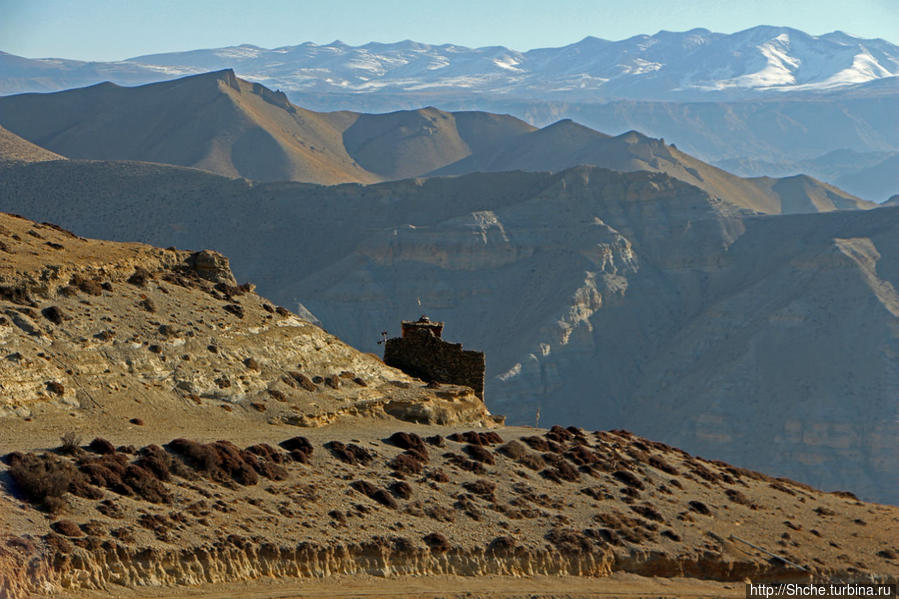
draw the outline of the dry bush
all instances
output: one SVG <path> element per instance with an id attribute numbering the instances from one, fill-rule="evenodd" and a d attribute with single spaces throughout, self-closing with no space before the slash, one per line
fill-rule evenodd
<path id="1" fill-rule="evenodd" d="M 581 489 L 580 492 L 596 500 L 614 499 L 614 496 L 602 487 L 589 487 Z"/>
<path id="2" fill-rule="evenodd" d="M 410 475 L 415 474 L 419 474 L 423 468 L 422 462 L 418 459 L 418 455 L 407 451 L 398 455 L 388 463 L 389 467 L 400 474 L 406 474 Z"/>
<path id="3" fill-rule="evenodd" d="M 534 436 L 530 436 L 526 437 L 522 437 L 521 441 L 525 443 L 534 450 L 542 452 L 547 452 L 551 451 L 551 447 L 548 441 L 540 437 Z"/>
<path id="4" fill-rule="evenodd" d="M 662 458 L 658 456 L 654 455 L 649 458 L 648 463 L 651 466 L 668 474 L 675 475 L 679 473 L 675 467 L 671 465 Z"/>
<path id="5" fill-rule="evenodd" d="M 397 509 L 397 503 L 390 494 L 382 488 L 377 487 L 368 481 L 359 480 L 353 482 L 350 486 L 355 490 L 386 507 L 393 509 Z"/>
<path id="6" fill-rule="evenodd" d="M 610 512 L 601 512 L 594 515 L 593 519 L 602 524 L 609 529 L 613 530 L 618 536 L 631 543 L 638 544 L 647 542 L 655 539 L 654 531 L 658 529 L 657 525 L 638 518 L 633 518 L 622 514 L 614 510 Z"/>
<path id="7" fill-rule="evenodd" d="M 295 387 L 297 384 L 305 390 L 310 391 L 316 391 L 319 387 L 306 375 L 297 371 L 289 371 L 289 376 L 292 380 L 290 384 Z M 292 382 L 295 381 L 295 384 Z"/>
<path id="8" fill-rule="evenodd" d="M 427 479 L 434 481 L 438 483 L 444 483 L 449 482 L 449 478 L 447 474 L 441 469 L 438 468 L 429 470 L 426 475 Z"/>
<path id="9" fill-rule="evenodd" d="M 576 465 L 590 465 L 599 461 L 599 456 L 588 448 L 581 445 L 576 445 L 575 447 L 565 453 L 564 457 Z"/>
<path id="10" fill-rule="evenodd" d="M 168 448 L 174 453 L 180 455 L 187 465 L 199 472 L 219 482 L 228 482 L 233 481 L 243 485 L 252 485 L 258 482 L 258 475 L 252 464 L 247 461 L 246 456 L 252 456 L 247 452 L 243 452 L 232 443 L 225 441 L 217 441 L 213 443 L 203 444 L 179 437 L 168 444 Z"/>
<path id="11" fill-rule="evenodd" d="M 755 506 L 741 491 L 733 489 L 727 489 L 725 492 L 726 496 L 733 502 L 742 505 L 751 506 Z"/>
<path id="12" fill-rule="evenodd" d="M 63 504 L 61 498 L 69 490 L 72 483 L 80 478 L 77 470 L 72 463 L 49 454 L 37 455 L 32 453 L 22 454 L 15 453 L 7 456 L 7 461 L 10 465 L 9 472 L 18 489 L 33 503 L 40 504 L 49 511 L 55 511 L 61 508 Z"/>
<path id="13" fill-rule="evenodd" d="M 425 439 L 427 443 L 433 446 L 438 447 L 445 447 L 446 444 L 444 438 L 439 434 L 437 435 L 430 436 Z"/>
<path id="14" fill-rule="evenodd" d="M 657 511 L 654 507 L 648 504 L 642 504 L 644 505 L 629 506 L 631 510 L 649 520 L 660 522 L 665 522 L 665 520 L 661 513 Z"/>
<path id="15" fill-rule="evenodd" d="M 147 270 L 140 266 L 137 266 L 134 272 L 127 280 L 128 283 L 135 286 L 143 288 L 151 277 L 150 273 Z"/>
<path id="16" fill-rule="evenodd" d="M 461 433 L 454 433 L 446 437 L 450 440 L 462 443 L 467 443 L 475 445 L 491 445 L 503 443 L 503 439 L 494 431 L 483 432 L 471 431 Z"/>
<path id="17" fill-rule="evenodd" d="M 98 454 L 112 454 L 116 452 L 114 445 L 110 442 L 102 438 L 96 437 L 88 446 L 88 450 Z"/>
<path id="18" fill-rule="evenodd" d="M 700 463 L 694 460 L 688 462 L 691 472 L 705 481 L 714 483 L 721 482 L 721 476 L 717 473 L 713 472 Z"/>
<path id="19" fill-rule="evenodd" d="M 396 432 L 389 437 L 386 442 L 406 450 L 414 455 L 422 462 L 427 463 L 429 460 L 429 454 L 424 442 L 416 433 Z"/>
<path id="20" fill-rule="evenodd" d="M 81 439 L 74 431 L 69 431 L 60 438 L 61 442 L 61 446 L 57 450 L 58 453 L 69 455 L 76 453 L 80 449 Z M 51 383 L 48 383 L 48 389 L 49 387 Z"/>
<path id="21" fill-rule="evenodd" d="M 335 457 L 344 462 L 351 465 L 367 465 L 373 460 L 374 456 L 369 450 L 354 444 L 345 444 L 336 440 L 325 443 L 325 446 Z"/>
<path id="22" fill-rule="evenodd" d="M 513 552 L 516 547 L 516 543 L 513 538 L 506 536 L 500 536 L 495 538 L 488 544 L 487 549 L 488 553 L 495 555 L 507 555 Z"/>
<path id="23" fill-rule="evenodd" d="M 140 450 L 140 456 L 135 463 L 137 466 L 149 471 L 159 480 L 166 481 L 170 480 L 170 469 L 173 463 L 172 458 L 162 447 L 152 444 L 145 447 Z"/>
<path id="24" fill-rule="evenodd" d="M 631 472 L 623 470 L 619 470 L 612 473 L 612 477 L 628 486 L 642 491 L 645 487 L 642 481 L 641 481 Z"/>
<path id="25" fill-rule="evenodd" d="M 778 481 L 770 482 L 769 486 L 774 489 L 792 496 L 795 496 L 796 494 L 794 491 L 782 483 Z"/>
<path id="26" fill-rule="evenodd" d="M 450 464 L 460 468 L 460 469 L 482 475 L 486 474 L 486 470 L 482 464 L 465 458 L 465 457 L 452 452 L 448 452 L 442 455 L 447 461 Z"/>
<path id="27" fill-rule="evenodd" d="M 673 530 L 667 529 L 660 534 L 676 542 L 681 542 L 681 537 L 676 533 Z"/>
<path id="28" fill-rule="evenodd" d="M 702 515 L 706 515 L 707 516 L 711 515 L 711 510 L 703 502 L 696 500 L 692 500 L 688 502 L 689 509 L 693 511 Z"/>
<path id="29" fill-rule="evenodd" d="M 313 447 L 306 437 L 296 436 L 281 442 L 279 445 L 289 452 L 290 457 L 295 461 L 303 463 L 308 463 L 313 452 Z"/>
<path id="30" fill-rule="evenodd" d="M 544 436 L 549 439 L 560 443 L 564 443 L 572 439 L 574 435 L 564 428 L 558 425 L 553 425 L 549 431 Z"/>
<path id="31" fill-rule="evenodd" d="M 428 534 L 423 537 L 423 540 L 432 553 L 442 553 L 447 552 L 450 548 L 450 544 L 447 538 L 441 533 L 434 532 Z"/>
<path id="32" fill-rule="evenodd" d="M 103 288 L 97 280 L 91 280 L 83 278 L 81 275 L 76 274 L 70 279 L 69 286 L 74 287 L 86 294 L 96 296 L 102 295 Z"/>
<path id="33" fill-rule="evenodd" d="M 553 544 L 556 548 L 565 553 L 588 553 L 592 551 L 593 547 L 593 543 L 587 535 L 578 531 L 568 529 L 552 528 L 545 536 L 546 540 Z"/>
<path id="34" fill-rule="evenodd" d="M 497 449 L 499 453 L 517 461 L 529 454 L 527 449 L 520 441 L 512 440 Z"/>
<path id="35" fill-rule="evenodd" d="M 463 447 L 463 451 L 473 460 L 490 465 L 495 464 L 495 459 L 491 452 L 480 445 L 469 444 Z"/>
<path id="36" fill-rule="evenodd" d="M 152 503 L 172 503 L 172 497 L 162 482 L 157 478 L 153 472 L 134 464 L 131 464 L 126 467 L 124 475 L 122 477 L 122 484 L 131 489 L 136 496 Z"/>
<path id="37" fill-rule="evenodd" d="M 397 497 L 403 499 L 409 499 L 412 495 L 412 490 L 411 486 L 407 483 L 403 481 L 397 481 L 392 483 L 389 487 L 392 494 Z"/>
<path id="38" fill-rule="evenodd" d="M 467 482 L 463 484 L 463 487 L 470 492 L 487 500 L 491 501 L 495 501 L 494 493 L 496 488 L 496 484 L 490 481 L 483 479 L 479 479 L 473 482 Z"/>
<path id="39" fill-rule="evenodd" d="M 51 528 L 58 533 L 70 537 L 78 537 L 83 536 L 83 532 L 77 524 L 69 520 L 60 520 L 51 524 Z"/>
<path id="40" fill-rule="evenodd" d="M 61 324 L 65 316 L 61 309 L 56 306 L 50 306 L 41 310 L 41 314 L 48 320 L 54 324 L 58 325 Z"/>
<path id="41" fill-rule="evenodd" d="M 448 522 L 450 523 L 455 521 L 455 511 L 443 505 L 435 504 L 425 508 L 425 514 L 432 519 L 442 522 Z"/>

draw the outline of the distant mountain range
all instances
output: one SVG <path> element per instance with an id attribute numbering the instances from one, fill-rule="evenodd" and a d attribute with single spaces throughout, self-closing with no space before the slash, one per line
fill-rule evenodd
<path id="1" fill-rule="evenodd" d="M 613 137 L 565 119 L 540 130 L 514 117 L 475 111 L 447 112 L 430 108 L 382 114 L 363 114 L 345 111 L 320 114 L 291 104 L 283 94 L 239 78 L 230 70 L 226 70 L 126 89 L 109 83 L 51 94 L 24 94 L 0 98 L 0 124 L 28 141 L 69 158 L 101 160 L 139 160 L 199 168 L 227 176 L 239 176 L 259 181 L 298 181 L 329 184 L 347 182 L 368 183 L 414 177 L 504 171 L 559 171 L 578 165 L 592 165 L 622 171 L 650 171 L 668 174 L 740 207 L 766 213 L 807 212 L 874 207 L 869 203 L 809 177 L 743 179 L 703 162 L 662 141 L 633 131 Z"/>
<path id="2" fill-rule="evenodd" d="M 815 37 L 788 27 L 761 26 L 732 34 L 714 33 L 703 29 L 638 36 L 615 42 L 590 37 L 568 46 L 521 52 L 502 47 L 469 48 L 448 44 L 438 46 L 406 41 L 392 44 L 374 43 L 353 47 L 337 41 L 323 46 L 310 43 L 271 49 L 248 45 L 143 56 L 115 62 L 88 62 L 59 58 L 29 59 L 0 52 L 0 94 L 53 91 L 108 82 L 132 86 L 230 68 L 243 79 L 281 90 L 290 101 L 314 111 L 389 112 L 435 106 L 445 111 L 481 111 L 507 113 L 540 128 L 566 118 L 615 136 L 635 129 L 651 137 L 662 138 L 703 161 L 719 164 L 741 176 L 779 176 L 804 172 L 877 202 L 899 193 L 899 176 L 890 162 L 843 167 L 839 176 L 830 177 L 827 169 L 796 170 L 796 166 L 838 152 L 883 156 L 883 162 L 899 150 L 899 47 L 882 39 L 862 39 L 840 32 Z"/>
<path id="3" fill-rule="evenodd" d="M 108 80 L 132 84 L 232 67 L 239 75 L 272 87 L 298 92 L 412 93 L 435 92 L 443 95 L 455 93 L 577 101 L 622 98 L 649 100 L 748 99 L 767 94 L 821 92 L 865 85 L 899 75 L 899 47 L 881 39 L 861 39 L 838 31 L 815 37 L 793 28 L 761 26 L 732 34 L 714 33 L 705 29 L 641 35 L 614 42 L 590 36 L 569 46 L 519 51 L 500 46 L 471 48 L 449 44 L 431 45 L 408 41 L 350 46 L 338 41 L 323 46 L 311 43 L 268 49 L 250 45 L 141 56 L 117 62 L 95 63 L 57 59 L 26 59 L 9 55 L 0 55 L 0 92 L 47 91 Z"/>

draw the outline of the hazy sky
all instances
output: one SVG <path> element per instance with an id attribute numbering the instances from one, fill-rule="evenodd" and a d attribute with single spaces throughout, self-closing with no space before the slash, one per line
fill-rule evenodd
<path id="1" fill-rule="evenodd" d="M 391 42 L 409 39 L 427 43 L 452 43 L 469 46 L 502 45 L 519 50 L 570 44 L 588 35 L 614 40 L 661 30 L 682 31 L 697 27 L 728 33 L 762 24 L 791 26 L 815 35 L 837 30 L 864 37 L 880 37 L 899 43 L 899 0 L 438 0 L 167 0 L 0 0 L 0 50 L 27 57 L 60 57 L 93 60 L 116 60 L 144 54 L 250 43 L 269 48 L 306 42 L 327 43 L 337 39 L 356 46 L 371 41 Z"/>

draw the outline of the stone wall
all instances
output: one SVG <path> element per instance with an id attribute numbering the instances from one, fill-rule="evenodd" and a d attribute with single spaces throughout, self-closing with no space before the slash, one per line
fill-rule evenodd
<path id="1" fill-rule="evenodd" d="M 384 361 L 388 366 L 397 368 L 410 375 L 429 382 L 434 382 L 463 385 L 471 387 L 479 398 L 484 399 L 485 363 L 485 356 L 483 352 L 463 350 L 461 344 L 450 343 L 436 337 L 426 330 L 407 330 L 405 337 L 388 339 L 385 346 Z"/>

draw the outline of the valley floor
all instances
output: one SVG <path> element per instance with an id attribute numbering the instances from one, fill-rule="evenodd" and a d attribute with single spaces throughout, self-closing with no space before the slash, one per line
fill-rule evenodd
<path id="1" fill-rule="evenodd" d="M 529 599 L 622 598 L 635 599 L 660 597 L 686 599 L 745 596 L 744 584 L 734 582 L 721 582 L 682 578 L 645 577 L 626 573 L 616 573 L 608 577 L 594 578 L 563 576 L 508 577 L 504 576 L 466 577 L 449 576 L 381 578 L 370 576 L 339 576 L 318 580 L 270 579 L 228 584 L 215 584 L 186 588 L 132 589 L 117 587 L 108 591 L 83 592 L 76 595 L 64 595 L 59 599 L 95 599 L 108 598 L 112 594 L 123 599 L 274 599 L 316 598 L 347 599 L 362 597 L 376 597 L 380 599 L 456 599 Z"/>

